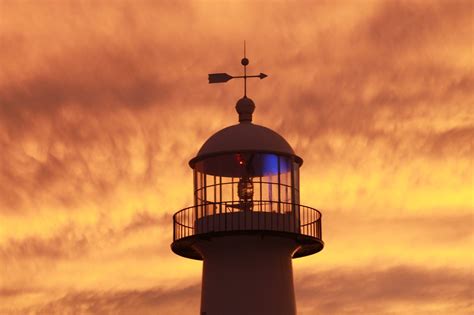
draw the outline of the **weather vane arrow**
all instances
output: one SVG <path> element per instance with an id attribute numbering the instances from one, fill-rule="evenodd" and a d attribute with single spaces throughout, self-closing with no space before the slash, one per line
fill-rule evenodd
<path id="1" fill-rule="evenodd" d="M 208 75 L 208 79 L 210 84 L 217 83 L 224 83 L 232 79 L 243 78 L 244 80 L 244 96 L 246 96 L 246 86 L 247 78 L 258 78 L 263 79 L 267 77 L 267 75 L 263 73 L 261 73 L 257 75 L 247 75 L 246 68 L 246 67 L 249 63 L 249 61 L 246 57 L 246 51 L 245 40 L 244 43 L 244 57 L 241 61 L 241 63 L 244 67 L 244 75 L 240 76 L 233 76 L 226 73 L 213 73 Z"/>
<path id="2" fill-rule="evenodd" d="M 224 83 L 232 79 L 239 78 L 248 78 L 257 77 L 261 79 L 263 79 L 267 77 L 267 75 L 263 73 L 261 73 L 258 75 L 252 75 L 236 76 L 232 76 L 226 73 L 212 73 L 214 74 L 209 74 L 209 82 L 210 84 L 215 83 Z"/>

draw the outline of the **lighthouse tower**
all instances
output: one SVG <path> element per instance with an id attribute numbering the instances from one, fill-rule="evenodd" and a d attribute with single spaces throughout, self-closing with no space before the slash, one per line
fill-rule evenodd
<path id="1" fill-rule="evenodd" d="M 244 96 L 236 104 L 239 123 L 218 131 L 207 140 L 189 164 L 193 170 L 194 192 L 194 205 L 179 211 L 173 216 L 174 229 L 172 251 L 181 256 L 203 261 L 201 315 L 296 315 L 296 310 L 292 266 L 292 259 L 311 255 L 322 250 L 324 245 L 321 232 L 321 214 L 318 210 L 300 204 L 299 171 L 303 161 L 282 136 L 268 128 L 254 124 L 251 119 L 256 105 L 246 94 L 247 78 L 255 77 L 266 78 L 265 74 L 250 76 L 246 74 L 247 57 L 241 60 L 244 67 L 244 76 L 231 76 L 225 73 L 209 74 L 209 83 L 218 83 L 241 77 L 244 81 Z"/>

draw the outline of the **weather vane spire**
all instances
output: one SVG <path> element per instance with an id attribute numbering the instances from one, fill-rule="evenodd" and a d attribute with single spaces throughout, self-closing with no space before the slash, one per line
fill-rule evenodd
<path id="1" fill-rule="evenodd" d="M 208 78 L 210 84 L 215 83 L 224 83 L 232 79 L 235 79 L 240 78 L 244 79 L 244 96 L 246 99 L 247 85 L 247 78 L 258 78 L 263 79 L 268 76 L 267 75 L 263 73 L 261 73 L 257 75 L 247 75 L 246 67 L 249 63 L 249 61 L 246 57 L 246 45 L 244 40 L 244 57 L 241 61 L 241 65 L 242 64 L 244 68 L 244 72 L 243 76 L 233 76 L 226 73 L 215 73 L 209 74 Z"/>

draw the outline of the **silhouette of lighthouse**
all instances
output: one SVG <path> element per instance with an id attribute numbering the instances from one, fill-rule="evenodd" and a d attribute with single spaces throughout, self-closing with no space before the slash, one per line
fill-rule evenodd
<path id="1" fill-rule="evenodd" d="M 299 170 L 303 161 L 293 150 L 286 140 L 277 133 L 265 127 L 252 123 L 252 115 L 256 105 L 246 94 L 247 78 L 255 77 L 266 78 L 265 74 L 250 76 L 245 72 L 248 64 L 244 49 L 243 63 L 244 76 L 231 76 L 225 73 L 209 74 L 209 83 L 222 83 L 238 77 L 244 79 L 244 97 L 237 101 L 236 108 L 239 118 L 239 123 L 223 129 L 211 136 L 202 146 L 197 155 L 188 163 L 193 170 L 194 192 L 194 205 L 179 211 L 173 216 L 174 228 L 172 249 L 177 255 L 196 260 L 203 260 L 201 315 L 296 315 L 296 309 L 291 259 L 314 254 L 322 250 L 324 246 L 321 230 L 321 213 L 317 210 L 300 204 Z"/>

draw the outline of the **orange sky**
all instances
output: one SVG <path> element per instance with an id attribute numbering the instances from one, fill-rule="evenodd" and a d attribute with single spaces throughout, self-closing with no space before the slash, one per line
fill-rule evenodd
<path id="1" fill-rule="evenodd" d="M 302 203 L 322 210 L 325 247 L 322 253 L 293 261 L 299 315 L 328 314 L 382 315 L 395 314 L 473 314 L 473 138 L 474 134 L 473 1 L 312 1 L 290 2 L 192 1 L 0 1 L 0 314 L 195 314 L 199 311 L 201 263 L 176 256 L 169 249 L 172 236 L 171 214 L 192 203 L 192 174 L 187 164 L 208 136 L 238 120 L 233 106 L 242 93 L 242 84 L 208 85 L 207 74 L 213 72 L 241 73 L 242 42 L 246 38 L 250 73 L 266 72 L 270 77 L 249 84 L 249 94 L 257 104 L 254 121 L 281 133 L 305 161 L 301 171 Z"/>

